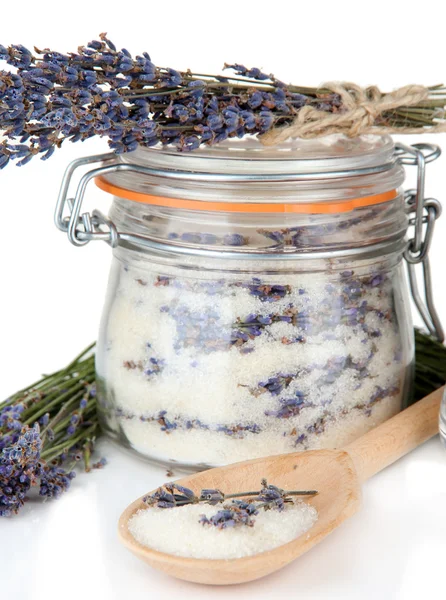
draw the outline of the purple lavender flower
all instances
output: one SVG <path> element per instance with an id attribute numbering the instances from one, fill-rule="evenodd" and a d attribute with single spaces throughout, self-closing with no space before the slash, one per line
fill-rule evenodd
<path id="1" fill-rule="evenodd" d="M 25 406 L 21 403 L 15 405 L 7 406 L 0 410 L 0 428 L 3 428 L 7 431 L 11 431 L 16 430 L 20 431 L 22 429 L 21 416 L 22 412 L 25 410 Z"/>
<path id="2" fill-rule="evenodd" d="M 230 528 L 238 526 L 247 526 L 252 527 L 255 521 L 251 517 L 259 513 L 254 504 L 239 500 L 233 500 L 230 504 L 225 506 L 214 515 L 208 519 L 204 514 L 200 516 L 199 522 L 203 525 L 209 525 L 214 526 L 220 529 Z"/>
<path id="3" fill-rule="evenodd" d="M 31 486 L 36 484 L 37 479 L 41 473 L 40 453 L 42 445 L 39 426 L 35 424 L 32 428 L 24 427 L 16 442 L 10 446 L 3 448 L 0 457 L 0 516 L 9 516 L 17 512 L 25 502 L 26 496 Z"/>
<path id="4" fill-rule="evenodd" d="M 223 240 L 223 244 L 227 246 L 242 246 L 246 244 L 246 239 L 243 235 L 235 233 L 231 233 L 233 234 L 228 234 L 224 236 Z"/>
<path id="5" fill-rule="evenodd" d="M 75 425 L 72 425 L 70 424 L 67 429 L 66 432 L 66 436 L 68 437 L 72 437 L 76 431 L 76 429 Z"/>
<path id="6" fill-rule="evenodd" d="M 265 411 L 265 415 L 269 416 L 273 416 L 277 418 L 286 419 L 299 415 L 302 409 L 311 405 L 304 400 L 304 395 L 300 392 L 296 392 L 296 397 L 293 398 L 281 399 L 279 401 L 281 405 L 279 409 L 275 410 L 269 410 Z"/>
<path id="7" fill-rule="evenodd" d="M 254 79 L 261 80 L 261 81 L 268 80 L 272 77 L 264 73 L 258 68 L 254 68 L 248 69 L 244 65 L 238 64 L 234 64 L 230 65 L 225 63 L 224 68 L 226 69 L 230 69 L 234 70 L 237 74 Z"/>
<path id="8" fill-rule="evenodd" d="M 264 382 L 259 382 L 259 387 L 269 392 L 273 395 L 279 395 L 283 390 L 287 388 L 294 379 L 295 375 L 289 374 L 280 373 L 270 378 Z"/>
<path id="9" fill-rule="evenodd" d="M 256 424 L 248 424 L 246 425 L 238 424 L 233 426 L 227 425 L 217 425 L 216 431 L 224 433 L 229 436 L 239 438 L 243 438 L 246 432 L 257 434 L 261 431 L 260 427 Z"/>
<path id="10" fill-rule="evenodd" d="M 262 133 L 270 129 L 279 118 L 283 124 L 291 122 L 297 110 L 313 98 L 291 92 L 284 83 L 254 67 L 235 64 L 226 67 L 235 70 L 237 77 L 216 76 L 203 80 L 189 72 L 183 73 L 171 68 L 157 68 L 146 53 L 134 58 L 127 49 L 119 49 L 102 33 L 99 40 L 93 40 L 73 53 L 65 54 L 48 50 L 38 51 L 36 57 L 23 46 L 0 47 L 0 58 L 16 68 L 18 73 L 0 72 L 0 100 L 5 108 L 0 115 L 0 126 L 10 139 L 19 138 L 30 148 L 20 159 L 12 144 L 6 141 L 0 149 L 0 169 L 15 158 L 22 165 L 39 153 L 45 161 L 64 140 L 81 141 L 96 135 L 108 137 L 111 148 L 117 153 L 133 151 L 138 145 L 152 146 L 158 143 L 176 145 L 181 151 L 190 151 L 202 144 L 218 143 L 227 138 Z M 314 93 L 314 104 L 328 111 L 338 108 L 340 98 L 333 94 L 321 100 Z M 256 90 L 256 82 L 264 82 L 268 85 Z"/>
<path id="11" fill-rule="evenodd" d="M 39 495 L 48 498 L 59 498 L 61 494 L 69 489 L 72 480 L 76 475 L 74 471 L 67 472 L 59 466 L 46 466 L 42 471 L 40 483 Z"/>
<path id="12" fill-rule="evenodd" d="M 260 504 L 258 505 L 266 510 L 273 509 L 283 511 L 285 507 L 285 504 L 292 501 L 291 497 L 287 497 L 286 492 L 282 489 L 270 484 L 268 484 L 266 479 L 262 479 L 262 488 L 259 493 L 258 499 Z"/>
<path id="13" fill-rule="evenodd" d="M 198 497 L 190 489 L 174 483 L 168 483 L 157 489 L 154 494 L 145 496 L 142 498 L 144 503 L 150 506 L 157 506 L 160 508 L 171 508 L 188 504 L 194 504 L 198 502 Z"/>
<path id="14" fill-rule="evenodd" d="M 304 444 L 307 439 L 307 436 L 304 434 L 300 434 L 294 441 L 294 445 L 295 447 L 299 445 Z"/>
<path id="15" fill-rule="evenodd" d="M 263 133 L 271 129 L 274 123 L 274 115 L 271 111 L 261 110 L 256 120 L 257 122 L 257 126 L 260 132 Z"/>
<path id="16" fill-rule="evenodd" d="M 167 362 L 163 359 L 151 357 L 144 368 L 144 374 L 149 377 L 152 375 L 161 373 L 164 368 Z"/>
<path id="17" fill-rule="evenodd" d="M 291 286 L 287 285 L 278 285 L 280 284 L 271 285 L 263 284 L 260 279 L 253 278 L 253 284 L 247 285 L 251 295 L 258 297 L 260 301 L 265 302 L 273 302 L 281 299 L 291 292 Z"/>

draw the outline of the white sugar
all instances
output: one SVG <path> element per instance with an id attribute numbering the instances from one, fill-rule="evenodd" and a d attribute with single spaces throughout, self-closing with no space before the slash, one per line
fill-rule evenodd
<path id="1" fill-rule="evenodd" d="M 130 520 L 128 526 L 130 532 L 139 543 L 165 553 L 194 558 L 211 559 L 230 559 L 253 555 L 278 547 L 306 533 L 317 520 L 317 512 L 315 508 L 303 502 L 286 505 L 283 511 L 260 509 L 258 514 L 252 518 L 256 521 L 252 527 L 241 525 L 231 528 L 219 529 L 212 525 L 204 525 L 199 522 L 200 515 L 204 514 L 209 518 L 218 512 L 222 507 L 199 504 L 167 509 L 152 507 L 138 511 Z"/>
<path id="2" fill-rule="evenodd" d="M 224 277 L 205 270 L 189 274 L 180 268 L 145 264 L 143 268 L 129 267 L 125 269 L 116 261 L 119 277 L 108 317 L 103 328 L 102 350 L 98 354 L 98 374 L 106 384 L 98 399 L 109 426 L 130 446 L 152 459 L 192 466 L 215 466 L 262 456 L 322 447 L 338 447 L 348 443 L 401 410 L 410 353 L 405 333 L 398 330 L 401 308 L 395 305 L 392 279 L 384 276 L 381 285 L 361 284 L 360 297 L 346 295 L 340 272 L 274 274 L 263 277 L 271 285 L 287 285 L 287 292 L 283 297 L 262 302 L 251 290 L 253 279 L 247 275 L 225 273 Z M 241 346 L 231 345 L 224 336 L 250 315 L 286 315 L 290 305 L 299 314 L 309 313 L 317 325 L 309 328 L 282 320 L 269 324 Z M 221 337 L 224 345 L 209 352 L 204 341 L 193 336 L 206 334 L 206 329 L 193 320 L 217 314 L 214 339 Z M 279 394 L 259 385 L 282 374 L 292 376 Z M 359 311 L 363 303 L 368 307 L 359 324 L 340 317 L 339 300 L 345 310 Z M 360 270 L 353 277 L 367 282 L 379 268 L 375 264 Z M 151 358 L 162 361 L 162 367 L 154 374 L 147 374 Z M 301 409 L 295 405 L 301 394 L 306 401 Z M 177 308 L 184 310 L 184 317 L 174 315 Z"/>

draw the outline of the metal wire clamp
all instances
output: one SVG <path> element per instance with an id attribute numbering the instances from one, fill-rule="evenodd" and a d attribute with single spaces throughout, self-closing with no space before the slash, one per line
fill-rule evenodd
<path id="1" fill-rule="evenodd" d="M 219 252 L 194 248 L 180 248 L 173 244 L 161 243 L 144 236 L 118 231 L 114 223 L 98 210 L 81 213 L 82 206 L 87 186 L 94 178 L 116 172 L 127 171 L 154 176 L 196 180 L 237 182 L 248 181 L 294 181 L 315 178 L 319 175 L 330 179 L 350 175 L 362 175 L 383 172 L 392 168 L 393 163 L 351 171 L 334 171 L 329 173 L 257 174 L 195 173 L 152 168 L 120 162 L 114 152 L 76 159 L 68 166 L 62 180 L 55 212 L 55 225 L 67 234 L 70 242 L 76 246 L 83 246 L 93 240 L 102 240 L 115 247 L 124 242 L 135 243 L 159 252 L 179 252 L 190 255 L 250 259 L 263 259 L 267 258 L 294 259 L 299 257 L 299 252 L 270 254 L 263 252 L 229 251 Z M 435 222 L 441 214 L 441 204 L 435 198 L 425 198 L 425 174 L 426 164 L 435 160 L 440 156 L 441 150 L 437 145 L 422 143 L 409 146 L 397 143 L 395 147 L 395 160 L 403 165 L 417 166 L 417 188 L 406 191 L 404 195 L 409 216 L 409 226 L 413 228 L 413 236 L 408 239 L 404 255 L 407 264 L 410 287 L 413 299 L 422 318 L 430 333 L 440 341 L 444 342 L 444 331 L 434 304 L 429 254 Z M 80 178 L 74 198 L 68 196 L 75 172 L 79 169 L 90 165 L 95 166 Z M 417 263 L 422 265 L 423 284 L 425 300 L 421 298 L 415 270 Z M 317 257 L 332 256 L 332 253 L 319 252 Z"/>

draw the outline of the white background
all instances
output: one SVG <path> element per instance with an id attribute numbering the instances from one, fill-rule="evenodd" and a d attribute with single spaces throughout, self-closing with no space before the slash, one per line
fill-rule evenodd
<path id="1" fill-rule="evenodd" d="M 362 85 L 377 84 L 385 91 L 408 83 L 429 84 L 446 83 L 444 5 L 437 0 L 428 3 L 388 2 L 361 3 L 346 1 L 293 2 L 233 1 L 158 2 L 133 0 L 125 3 L 88 1 L 53 4 L 25 0 L 1 3 L 0 44 L 18 43 L 64 51 L 74 50 L 105 30 L 118 47 L 125 47 L 135 54 L 148 51 L 156 65 L 218 73 L 225 61 L 257 66 L 295 84 L 316 85 L 329 80 L 351 80 Z M 93 140 L 66 146 L 45 163 L 37 159 L 20 169 L 12 165 L 0 172 L 0 254 L 1 258 L 0 333 L 0 398 L 38 378 L 40 374 L 62 366 L 96 336 L 108 273 L 111 250 L 105 244 L 93 243 L 84 248 L 74 248 L 53 224 L 53 210 L 62 174 L 70 159 L 107 150 L 106 140 Z M 398 587 L 388 568 L 380 589 L 380 598 L 409 600 L 419 595 L 439 594 L 439 579 L 421 572 L 416 576 L 416 567 Z M 432 253 L 435 296 L 441 317 L 446 324 L 446 282 L 444 264 L 446 249 L 446 216 L 438 222 Z M 376 598 L 376 585 L 365 586 L 344 565 L 342 573 L 335 577 L 339 596 L 345 584 L 345 598 Z M 446 154 L 428 168 L 427 193 L 442 200 L 446 197 Z M 446 537 L 437 537 L 437 547 L 427 551 L 428 540 L 406 534 L 404 545 L 421 544 L 426 559 L 423 564 L 437 565 L 433 557 L 446 549 Z M 251 589 L 256 598 L 272 597 L 274 586 L 284 592 L 279 576 Z M 168 592 L 198 595 L 197 588 L 154 578 Z M 305 579 L 305 598 L 333 598 L 324 586 L 312 588 Z M 382 551 L 391 562 L 400 551 L 396 542 L 385 536 L 386 525 L 382 532 L 386 543 Z M 107 208 L 106 194 L 91 188 L 89 207 Z M 285 576 L 295 595 L 299 595 L 299 582 L 288 569 Z M 306 561 L 314 577 L 318 578 L 316 549 Z M 423 141 L 433 141 L 446 147 L 446 134 L 423 136 Z M 445 471 L 434 444 L 431 465 L 437 462 L 443 478 Z M 360 546 L 362 541 L 353 534 L 337 541 Z M 236 589 L 206 592 L 228 598 L 238 593 Z M 436 520 L 445 519 L 446 503 L 443 495 L 443 506 L 438 502 Z M 0 546 L 4 542 L 2 527 L 13 536 L 15 530 L 0 523 Z M 122 493 L 121 507 L 135 498 L 130 494 Z M 354 560 L 346 547 L 338 549 L 347 561 Z M 403 478 L 403 467 L 395 466 L 396 479 Z M 145 581 L 150 591 L 152 572 L 145 572 Z M 413 457 L 407 457 L 406 469 L 414 468 Z M 379 512 L 369 514 L 379 528 Z M 374 495 L 379 499 L 378 483 L 373 482 Z M 243 598 L 250 597 L 249 587 L 244 586 Z M 25 566 L 17 557 L 10 564 Z M 47 587 L 45 599 L 55 598 Z M 403 142 L 421 141 L 408 136 Z M 0 573 L 9 566 L 0 562 Z M 127 484 L 116 481 L 117 490 Z M 57 550 L 64 553 L 63 540 Z M 34 536 L 31 523 L 27 534 Z M 379 511 L 379 502 L 375 502 L 374 510 Z M 37 597 L 24 595 L 19 600 Z M 409 510 L 406 528 L 410 528 Z M 117 543 L 111 535 L 110 544 Z"/>

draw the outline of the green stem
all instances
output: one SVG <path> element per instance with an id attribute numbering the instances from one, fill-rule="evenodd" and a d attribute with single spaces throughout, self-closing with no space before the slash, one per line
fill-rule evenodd
<path id="1" fill-rule="evenodd" d="M 88 416 L 95 416 L 95 410 L 90 414 L 90 410 L 94 408 L 95 409 L 96 404 L 96 399 L 91 399 L 87 404 L 87 405 L 83 411 L 79 411 L 79 418 L 84 417 L 84 421 L 88 421 Z M 54 433 L 56 434 L 60 432 L 65 430 L 68 425 L 69 425 L 72 414 L 66 416 L 62 421 L 61 419 L 53 429 L 52 427 Z M 83 394 L 78 394 L 75 400 L 79 400 L 79 398 L 82 398 Z M 79 427 L 81 425 L 81 421 L 80 423 Z"/>
<path id="2" fill-rule="evenodd" d="M 191 90 L 187 87 L 179 87 L 177 88 L 158 88 L 148 89 L 146 88 L 142 89 L 138 89 L 124 90 L 119 93 L 126 99 L 136 98 L 140 98 L 146 96 L 157 96 L 170 95 L 185 91 Z"/>
<path id="3" fill-rule="evenodd" d="M 34 419 L 36 415 L 40 416 L 46 412 L 51 412 L 48 410 L 58 404 L 60 400 L 66 397 L 61 395 L 62 393 L 71 392 L 75 386 L 82 382 L 83 385 L 87 385 L 93 383 L 93 373 L 88 373 L 87 371 L 82 374 L 82 377 L 74 378 L 68 381 L 65 380 L 62 382 L 64 387 L 60 386 L 49 393 L 44 395 L 38 400 L 25 410 L 22 416 L 24 420 Z"/>
<path id="4" fill-rule="evenodd" d="M 45 402 L 44 406 L 29 416 L 26 413 L 27 418 L 24 422 L 25 426 L 33 423 L 41 416 L 49 411 L 49 409 L 61 404 L 64 400 L 71 397 L 71 395 L 81 389 L 83 389 L 91 382 L 86 380 L 85 376 L 88 372 L 81 374 L 83 375 L 69 382 L 64 387 L 64 393 L 60 395 L 60 390 L 55 391 L 46 398 L 44 400 L 51 398 L 51 402 Z M 93 376 L 94 372 L 90 374 Z"/>
<path id="5" fill-rule="evenodd" d="M 313 496 L 318 494 L 318 491 L 314 490 L 306 490 L 300 491 L 294 490 L 288 491 L 288 490 L 283 494 L 286 496 L 290 495 L 297 496 Z M 230 494 L 226 494 L 224 497 L 225 501 L 227 499 L 242 497 L 251 496 L 258 496 L 260 493 L 260 491 L 255 491 L 251 492 L 245 492 Z"/>
<path id="6" fill-rule="evenodd" d="M 93 342 L 86 348 L 64 368 L 47 375 L 43 375 L 42 378 L 12 395 L 8 400 L 2 403 L 2 406 L 7 406 L 13 404 L 17 399 L 21 399 L 30 390 L 40 392 L 63 380 L 67 373 L 69 371 L 94 347 L 96 342 Z"/>
<path id="7" fill-rule="evenodd" d="M 69 364 L 64 370 L 63 368 L 63 372 L 66 372 L 70 370 L 76 365 L 81 362 L 85 355 L 93 349 L 97 342 L 93 342 L 88 346 L 74 359 Z M 90 359 L 94 359 L 94 355 L 93 354 L 90 358 Z"/>
<path id="8" fill-rule="evenodd" d="M 61 420 L 66 416 L 67 412 L 71 409 L 73 405 L 80 401 L 85 394 L 83 390 L 77 393 L 70 399 L 66 403 L 62 405 L 60 409 L 55 416 L 42 431 L 41 434 L 42 440 L 46 434 L 48 430 L 52 430 L 55 434 L 58 429 L 57 427 L 67 419 Z M 71 414 L 68 418 L 68 422 L 71 418 Z"/>
<path id="9" fill-rule="evenodd" d="M 262 86 L 262 91 L 275 91 L 277 87 L 274 82 L 262 81 L 255 79 L 236 77 L 238 76 L 229 76 L 221 75 L 229 81 L 241 82 L 245 84 L 244 86 L 239 86 L 250 88 Z M 290 84 L 286 86 L 289 91 L 305 95 L 314 96 L 328 94 L 334 93 L 325 88 L 319 88 L 300 86 Z M 184 77 L 188 77 L 192 80 L 199 80 L 205 78 L 211 78 L 215 80 L 216 76 L 213 75 L 183 72 L 181 73 Z M 217 80 L 218 83 L 225 83 Z M 231 84 L 226 83 L 226 87 Z M 270 88 L 267 90 L 264 88 Z"/>
<path id="10" fill-rule="evenodd" d="M 41 458 L 47 462 L 53 460 L 65 451 L 67 451 L 78 443 L 84 439 L 88 438 L 99 427 L 98 424 L 92 424 L 87 430 L 81 431 L 78 435 L 68 439 L 61 443 L 45 450 L 41 453 Z"/>

